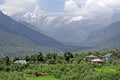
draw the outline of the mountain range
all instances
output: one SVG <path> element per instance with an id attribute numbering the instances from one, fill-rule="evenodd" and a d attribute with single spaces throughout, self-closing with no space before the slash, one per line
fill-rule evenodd
<path id="1" fill-rule="evenodd" d="M 2 36 L 1 34 L 1 44 L 3 43 L 10 42 L 9 45 L 9 46 L 13 45 L 13 43 L 11 44 L 12 41 L 14 41 L 14 47 L 26 47 L 30 49 L 31 50 L 41 50 L 42 47 L 43 51 L 49 50 L 54 51 L 74 50 L 88 49 L 88 47 L 83 47 L 85 46 L 89 46 L 94 48 L 113 47 L 119 46 L 119 29 L 120 23 L 119 25 L 120 20 L 120 16 L 119 12 L 117 13 L 106 15 L 102 15 L 92 18 L 84 18 L 81 16 L 49 16 L 44 12 L 39 9 L 39 7 L 35 7 L 37 8 L 32 12 L 25 12 L 15 13 L 11 15 L 4 10 L 0 13 L 0 32 L 5 34 L 7 35 Z M 5 37 L 9 35 L 10 37 Z M 19 42 L 23 42 L 24 43 L 19 43 Z M 72 45 L 73 46 L 68 46 L 68 45 Z M 5 45 L 8 46 L 8 44 Z M 2 40 L 3 37 L 3 42 Z M 21 41 L 18 40 L 20 39 Z M 32 49 L 35 48 L 37 49 Z M 14 39 L 15 37 L 15 41 Z"/>
<path id="2" fill-rule="evenodd" d="M 45 12 L 40 10 L 39 7 L 35 7 L 37 8 L 32 12 L 22 13 L 17 14 L 19 13 L 15 13 L 12 15 L 10 15 L 13 19 L 18 21 L 21 22 L 26 22 L 32 25 L 35 25 L 32 27 L 31 28 L 40 32 L 44 34 L 52 37 L 59 41 L 60 41 L 66 44 L 78 45 L 78 46 L 80 45 L 88 38 L 89 34 L 95 31 L 103 28 L 115 22 L 120 21 L 120 14 L 118 13 L 111 14 L 107 15 L 102 15 L 92 18 L 84 18 L 80 16 L 50 16 L 45 13 Z M 7 14 L 7 11 L 3 11 L 6 12 Z"/>
<path id="3" fill-rule="evenodd" d="M 56 51 L 73 50 L 77 50 L 86 49 L 89 47 L 76 46 L 78 47 L 74 46 L 67 46 L 51 37 L 45 35 L 39 31 L 32 29 L 31 28 L 31 27 L 35 27 L 25 22 L 19 22 L 14 20 L 8 16 L 4 15 L 1 11 L 0 14 L 0 53 L 1 55 L 6 54 L 7 56 L 7 54 L 11 56 L 15 55 L 21 56 L 19 55 L 31 54 L 36 51 Z M 14 55 L 13 53 L 14 53 L 15 53 Z M 19 53 L 17 54 L 16 53 Z"/>

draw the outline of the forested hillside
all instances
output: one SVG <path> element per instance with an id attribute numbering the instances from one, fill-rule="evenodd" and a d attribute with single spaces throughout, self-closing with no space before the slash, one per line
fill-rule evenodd
<path id="1" fill-rule="evenodd" d="M 11 18 L 5 15 L 1 12 L 0 13 L 0 55 L 16 56 L 22 56 L 27 54 L 31 54 L 35 52 L 36 51 L 48 52 L 51 51 L 49 52 L 53 51 L 57 51 L 52 47 L 54 47 L 51 41 L 54 40 L 52 41 L 57 43 L 58 42 L 53 39 L 42 34 L 27 27 L 27 26 L 20 23 L 11 19 Z M 47 40 L 48 38 L 48 42 Z M 55 45 L 57 45 L 56 43 Z"/>
<path id="2" fill-rule="evenodd" d="M 29 55 L 34 53 L 35 51 L 39 51 L 39 50 L 43 52 L 48 52 L 53 50 L 54 51 L 56 50 L 50 47 L 40 46 L 36 44 L 30 40 L 22 36 L 20 36 L 7 32 L 6 32 L 2 30 L 0 30 L 0 55 L 16 56 L 22 56 L 28 54 L 29 54 Z"/>

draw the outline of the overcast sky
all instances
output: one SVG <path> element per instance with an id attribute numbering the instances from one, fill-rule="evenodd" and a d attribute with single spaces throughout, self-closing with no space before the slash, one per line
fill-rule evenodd
<path id="1" fill-rule="evenodd" d="M 6 9 L 17 12 L 20 11 L 28 11 L 26 12 L 34 11 L 34 10 L 37 5 L 37 7 L 39 6 L 41 10 L 46 12 L 49 15 L 57 15 L 61 16 L 59 15 L 67 16 L 65 15 L 78 16 L 91 16 L 102 15 L 111 13 L 120 12 L 120 0 L 0 0 L 0 9 Z"/>

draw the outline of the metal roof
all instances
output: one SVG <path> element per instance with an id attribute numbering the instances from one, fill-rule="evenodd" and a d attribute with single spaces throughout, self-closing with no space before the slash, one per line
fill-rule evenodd
<path id="1" fill-rule="evenodd" d="M 98 58 L 96 59 L 90 60 L 93 62 L 103 62 L 103 60 L 102 60 Z"/>
<path id="2" fill-rule="evenodd" d="M 108 54 L 107 54 L 102 57 L 109 57 L 113 55 L 112 53 Z"/>
<path id="3" fill-rule="evenodd" d="M 90 55 L 85 57 L 89 58 L 96 58 L 98 56 Z"/>

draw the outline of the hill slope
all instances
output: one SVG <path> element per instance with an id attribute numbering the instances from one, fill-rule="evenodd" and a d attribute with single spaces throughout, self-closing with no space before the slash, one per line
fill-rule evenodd
<path id="1" fill-rule="evenodd" d="M 56 46 L 61 45 L 59 46 L 64 45 L 54 39 L 43 34 L 41 34 L 41 33 L 31 29 L 27 27 L 27 26 L 20 23 L 11 19 L 10 17 L 3 15 L 5 14 L 0 13 L 0 26 L 1 24 L 0 29 L 1 29 L 7 32 L 13 33 L 18 35 L 26 37 L 30 39 L 36 43 L 41 45 L 52 46 Z M 5 27 L 2 27 L 3 26 Z"/>
<path id="2" fill-rule="evenodd" d="M 89 45 L 101 47 L 113 47 L 117 46 L 115 47 L 120 46 L 120 21 L 115 23 L 114 23 L 100 30 L 96 31 L 89 35 L 88 39 L 86 41 L 87 44 Z"/>
<path id="3" fill-rule="evenodd" d="M 57 48 L 62 46 L 64 45 L 54 39 L 38 32 L 29 28 L 25 25 L 13 20 L 9 17 L 0 12 L 0 54 L 3 55 L 16 56 L 14 55 L 18 56 L 16 55 L 20 56 L 21 55 L 31 54 L 38 50 L 46 52 L 47 51 L 55 51 L 54 47 L 55 48 Z"/>

